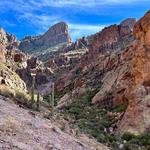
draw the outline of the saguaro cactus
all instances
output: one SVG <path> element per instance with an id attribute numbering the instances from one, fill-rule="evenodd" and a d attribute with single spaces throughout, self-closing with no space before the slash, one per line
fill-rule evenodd
<path id="1" fill-rule="evenodd" d="M 39 111 L 40 109 L 40 94 L 38 92 L 37 97 L 37 105 L 36 110 Z"/>
<path id="2" fill-rule="evenodd" d="M 34 103 L 34 96 L 35 92 L 34 94 L 35 86 L 35 74 L 31 74 L 32 78 L 33 76 L 32 85 L 32 89 L 31 102 L 31 107 Z"/>
<path id="3" fill-rule="evenodd" d="M 51 106 L 51 111 L 52 109 L 51 114 L 53 117 L 54 113 L 54 83 L 52 83 L 51 88 L 51 92 L 49 96 L 49 103 L 50 101 L 49 105 Z"/>
<path id="4" fill-rule="evenodd" d="M 55 104 L 54 103 L 54 83 L 52 83 L 52 107 L 53 109 Z"/>

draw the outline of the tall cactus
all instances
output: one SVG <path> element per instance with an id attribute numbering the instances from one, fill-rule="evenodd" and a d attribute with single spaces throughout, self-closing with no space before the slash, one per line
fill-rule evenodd
<path id="1" fill-rule="evenodd" d="M 40 94 L 38 92 L 37 97 L 37 103 L 36 110 L 39 111 L 40 109 Z"/>
<path id="2" fill-rule="evenodd" d="M 54 83 L 52 83 L 51 88 L 51 92 L 49 96 L 49 102 L 51 103 L 49 103 L 52 109 L 51 114 L 53 117 L 54 113 Z"/>
<path id="3" fill-rule="evenodd" d="M 34 102 L 34 96 L 35 84 L 35 75 L 32 75 L 33 78 L 32 83 L 32 89 L 31 102 L 31 108 L 33 106 Z"/>
<path id="4" fill-rule="evenodd" d="M 52 83 L 52 107 L 53 109 L 55 104 L 54 103 L 54 83 Z"/>

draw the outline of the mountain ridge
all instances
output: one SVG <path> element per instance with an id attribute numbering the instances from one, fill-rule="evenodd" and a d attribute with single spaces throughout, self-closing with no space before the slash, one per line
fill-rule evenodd
<path id="1" fill-rule="evenodd" d="M 43 34 L 44 35 L 35 36 L 31 37 L 33 36 L 28 36 L 22 40 L 21 40 L 19 45 L 18 48 L 23 51 L 26 52 L 27 52 L 31 53 L 36 51 L 36 52 L 47 49 L 51 47 L 61 43 L 65 43 L 67 44 L 71 42 L 71 40 L 68 29 L 68 25 L 64 22 L 60 22 L 56 24 L 49 28 L 50 29 Z"/>

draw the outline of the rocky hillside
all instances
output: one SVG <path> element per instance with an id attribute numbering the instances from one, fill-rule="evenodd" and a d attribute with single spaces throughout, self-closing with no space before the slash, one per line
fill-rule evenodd
<path id="1" fill-rule="evenodd" d="M 32 113 L 32 112 L 25 109 L 21 108 L 12 101 L 11 99 L 0 96 L 0 111 L 1 109 L 0 116 L 0 149 L 4 149 L 23 150 L 36 150 L 38 149 L 43 150 L 47 150 L 51 149 L 56 150 L 60 149 L 63 150 L 94 150 L 98 148 L 98 150 L 108 150 L 108 148 L 102 145 L 97 143 L 97 147 L 96 144 L 95 145 L 89 144 L 92 143 L 90 139 L 77 139 L 77 138 L 67 134 L 62 131 L 55 125 L 54 124 L 53 120 L 48 120 L 42 117 L 37 113 L 38 114 Z"/>
<path id="2" fill-rule="evenodd" d="M 23 40 L 22 39 L 19 45 L 19 49 L 25 52 L 32 53 L 32 52 L 36 52 L 48 49 L 56 45 L 61 44 L 66 44 L 71 42 L 71 39 L 68 32 L 68 25 L 66 23 L 62 22 L 58 23 L 51 27 L 47 32 L 42 35 L 32 37 L 32 36 L 25 37 Z"/>

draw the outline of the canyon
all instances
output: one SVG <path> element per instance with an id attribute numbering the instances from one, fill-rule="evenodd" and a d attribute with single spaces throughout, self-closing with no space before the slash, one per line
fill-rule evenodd
<path id="1" fill-rule="evenodd" d="M 123 21 L 119 24 L 106 27 L 99 32 L 90 36 L 81 38 L 72 43 L 69 33 L 67 23 L 61 22 L 53 26 L 45 33 L 41 35 L 33 37 L 29 36 L 18 42 L 15 36 L 7 33 L 2 29 L 0 29 L 0 85 L 1 103 L 8 106 L 7 110 L 11 110 L 16 121 L 20 117 L 16 117 L 14 107 L 18 112 L 26 114 L 27 118 L 33 119 L 31 115 L 27 114 L 27 110 L 22 110 L 13 102 L 12 107 L 10 101 L 12 94 L 16 102 L 22 105 L 26 105 L 25 99 L 23 102 L 15 98 L 19 89 L 25 95 L 30 94 L 33 80 L 32 73 L 34 70 L 36 84 L 35 91 L 40 94 L 46 96 L 50 94 L 50 86 L 53 82 L 55 86 L 55 97 L 56 103 L 55 110 L 58 115 L 69 115 L 68 124 L 70 125 L 74 124 L 79 126 L 78 129 L 87 129 L 82 131 L 85 134 L 89 134 L 99 141 L 93 139 L 96 144 L 98 150 L 103 149 L 110 149 L 116 146 L 121 147 L 122 145 L 127 147 L 131 141 L 127 141 L 123 137 L 126 135 L 136 138 L 146 134 L 150 135 L 150 60 L 150 11 L 148 11 L 141 19 L 137 20 L 133 18 L 129 18 Z M 61 130 L 57 135 L 58 139 L 65 138 L 67 142 L 71 141 L 71 145 L 68 145 L 67 150 L 71 149 L 70 147 L 77 147 L 72 149 L 92 149 L 86 140 L 83 148 L 77 141 L 76 137 L 69 136 L 70 132 L 63 134 Z M 53 131 L 47 127 L 51 120 L 45 121 L 37 116 L 37 120 L 43 122 L 41 131 L 44 135 L 46 140 L 48 140 L 48 130 L 53 136 Z M 148 149 L 149 143 L 145 146 L 131 143 L 136 147 Z M 34 132 L 32 127 L 26 124 L 27 119 L 21 121 Z M 54 148 L 61 145 L 56 144 L 52 136 Z M 20 126 L 20 131 L 15 132 L 19 138 L 19 132 L 23 132 Z M 62 149 L 66 149 L 67 143 L 65 143 Z M 122 138 L 120 142 L 117 138 L 118 135 Z M 91 141 L 87 135 L 83 135 L 90 141 Z M 35 115 L 44 115 L 41 112 Z M 104 143 L 106 146 L 100 144 L 97 142 Z M 9 98 L 6 97 L 9 90 Z M 45 106 L 40 106 L 45 110 Z M 9 114 L 6 111 L 7 117 Z M 35 122 L 34 126 L 38 125 Z M 15 140 L 12 144 L 15 145 Z"/>

